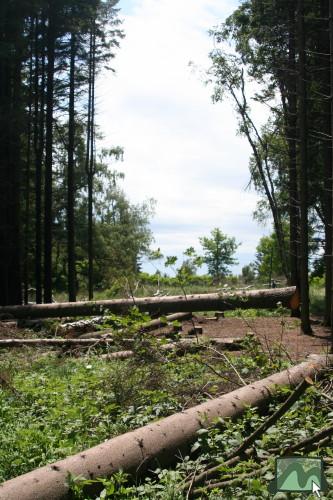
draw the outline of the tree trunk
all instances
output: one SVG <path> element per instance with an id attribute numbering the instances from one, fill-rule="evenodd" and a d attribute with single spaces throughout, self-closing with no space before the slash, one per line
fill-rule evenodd
<path id="1" fill-rule="evenodd" d="M 45 155 L 45 175 L 44 198 L 44 303 L 52 303 L 52 238 L 53 228 L 52 197 L 53 193 L 52 184 L 53 180 L 52 175 L 53 153 L 53 118 L 54 96 L 54 82 L 55 60 L 55 28 L 54 9 L 50 3 L 48 19 L 47 38 L 47 80 L 46 103 L 46 132 Z"/>
<path id="2" fill-rule="evenodd" d="M 102 316 L 97 317 L 86 320 L 81 320 L 69 323 L 63 324 L 58 326 L 57 332 L 61 335 L 66 335 L 70 337 L 75 337 L 80 335 L 83 333 L 96 332 L 96 326 L 105 323 L 108 319 Z M 173 321 L 183 321 L 192 317 L 192 312 L 184 312 L 182 313 L 176 313 L 165 317 L 165 319 L 155 319 L 145 323 L 143 323 L 140 329 L 142 331 L 150 331 L 162 326 L 164 326 Z M 98 333 L 103 333 L 102 331 Z"/>
<path id="3" fill-rule="evenodd" d="M 297 74 L 296 69 L 295 31 L 296 27 L 295 18 L 295 4 L 291 2 L 289 8 L 289 49 L 288 60 L 289 58 L 288 93 L 287 130 L 288 146 L 288 157 L 289 163 L 288 165 L 289 177 L 289 236 L 290 240 L 289 245 L 290 274 L 290 285 L 299 286 L 298 263 L 298 229 L 299 225 L 298 208 L 299 204 L 298 200 L 297 177 L 296 152 L 297 134 L 297 97 L 296 78 Z"/>
<path id="4" fill-rule="evenodd" d="M 74 173 L 74 159 L 75 137 L 75 68 L 76 46 L 76 38 L 73 32 L 71 36 L 70 73 L 69 106 L 68 142 L 68 156 L 67 189 L 67 240 L 68 262 L 68 297 L 69 301 L 74 302 L 76 301 L 76 281 L 75 258 L 75 234 L 74 211 L 75 190 Z"/>
<path id="5" fill-rule="evenodd" d="M 247 138 L 252 150 L 255 161 L 266 197 L 272 214 L 274 228 L 276 233 L 279 256 L 281 260 L 281 265 L 286 279 L 289 280 L 289 271 L 288 260 L 286 252 L 284 235 L 280 211 L 275 195 L 274 184 L 271 176 L 267 154 L 267 148 L 262 139 L 247 109 L 247 99 L 245 93 L 245 84 L 244 75 L 242 71 L 241 79 L 242 99 L 239 99 L 233 87 L 233 83 L 229 85 L 229 91 L 235 102 L 238 111 L 242 119 L 242 132 Z M 252 137 L 251 129 L 256 132 Z M 266 152 L 262 154 L 260 147 Z"/>
<path id="6" fill-rule="evenodd" d="M 175 353 L 180 355 L 193 352 L 197 352 L 201 350 L 207 349 L 207 343 L 199 343 L 194 339 L 186 339 L 175 342 L 166 344 L 162 344 L 157 347 L 162 351 L 170 352 L 175 351 Z M 212 341 L 209 339 L 211 344 L 215 345 L 219 350 L 242 350 L 242 338 L 219 338 Z M 124 351 L 118 351 L 106 354 L 101 354 L 98 359 L 105 359 L 109 360 L 120 359 L 127 359 L 134 356 L 135 352 L 131 350 Z"/>
<path id="7" fill-rule="evenodd" d="M 324 138 L 322 139 L 323 159 L 324 163 L 323 167 L 324 179 L 324 197 L 323 206 L 325 233 L 325 252 L 324 256 L 325 272 L 325 313 L 324 322 L 326 326 L 331 326 L 331 301 L 332 279 L 332 267 L 331 263 L 332 245 L 332 184 L 331 176 L 332 166 L 332 149 L 331 142 L 329 138 L 331 134 L 331 103 L 329 99 L 325 99 L 322 106 L 323 128 Z M 328 56 L 322 56 L 320 60 L 322 66 L 324 66 L 322 81 L 322 94 L 326 96 L 330 95 L 330 70 L 329 66 L 326 67 L 328 60 Z M 321 32 L 321 39 L 320 52 L 323 54 L 329 54 L 330 50 L 330 37 L 326 30 Z M 326 20 L 329 16 L 329 6 L 326 0 L 321 0 L 321 17 Z"/>
<path id="8" fill-rule="evenodd" d="M 177 312 L 183 312 L 225 310 L 256 308 L 276 308 L 278 303 L 285 307 L 295 309 L 299 303 L 299 297 L 296 287 L 289 287 L 264 290 L 254 290 L 241 292 L 202 294 L 182 296 L 154 297 L 123 299 L 103 300 L 90 302 L 62 303 L 16 306 L 8 306 L 0 307 L 0 318 L 36 318 L 57 317 L 78 316 L 99 315 L 108 313 L 125 314 L 135 305 L 140 311 L 145 312 L 163 314 Z"/>
<path id="9" fill-rule="evenodd" d="M 37 347 L 72 347 L 70 346 L 79 347 L 97 347 L 114 344 L 114 339 L 110 337 L 100 337 L 69 339 L 56 338 L 50 339 L 35 338 L 31 339 L 0 339 L 0 349 L 4 348 Z M 195 339 L 187 339 L 189 338 L 175 342 L 166 344 L 162 344 L 157 347 L 164 351 L 181 350 L 185 351 L 192 346 L 199 349 L 206 348 L 208 344 L 204 343 L 197 343 Z M 232 350 L 236 348 L 240 350 L 242 338 L 217 338 L 215 339 L 211 339 L 211 343 L 222 349 Z M 106 358 L 111 357 L 111 358 L 121 357 L 118 353 L 106 354 Z M 130 357 L 134 355 L 134 351 L 124 351 L 128 354 L 124 357 Z M 134 339 L 126 339 L 126 343 L 134 343 Z M 102 331 L 98 333 L 102 335 Z"/>
<path id="10" fill-rule="evenodd" d="M 59 338 L 45 339 L 40 338 L 26 339 L 21 339 L 0 339 L 0 348 L 8 348 L 28 346 L 33 347 L 43 347 L 54 346 L 58 347 L 73 346 L 81 347 L 88 346 L 88 347 L 95 346 L 100 346 L 112 344 L 115 342 L 112 338 L 103 338 L 95 339 L 97 338 L 85 339 L 63 339 Z"/>
<path id="11" fill-rule="evenodd" d="M 38 40 L 38 19 L 36 19 L 35 57 L 35 92 L 34 115 L 34 143 L 35 165 L 35 276 L 36 298 L 36 303 L 42 303 L 43 292 L 42 287 L 42 171 L 44 148 L 44 109 L 45 101 L 44 97 L 45 89 L 45 16 L 42 14 L 40 24 L 41 43 Z M 41 58 L 41 64 L 39 64 L 39 53 Z M 39 72 L 40 76 L 41 82 L 39 87 Z"/>
<path id="12" fill-rule="evenodd" d="M 93 285 L 94 281 L 93 276 L 93 178 L 91 174 L 89 174 L 88 183 L 88 294 L 89 300 L 93 300 Z"/>
<path id="13" fill-rule="evenodd" d="M 301 304 L 301 327 L 304 334 L 312 334 L 309 316 L 309 293 L 308 270 L 308 197 L 307 148 L 307 123 L 306 100 L 306 61 L 305 42 L 304 19 L 304 0 L 298 0 L 298 10 L 297 14 L 298 20 L 299 65 L 299 122 L 300 144 L 300 206 L 300 282 Z"/>
<path id="14" fill-rule="evenodd" d="M 93 272 L 93 261 L 94 257 L 93 253 L 94 249 L 93 244 L 93 188 L 95 169 L 94 143 L 95 139 L 94 125 L 95 111 L 95 83 L 96 45 L 95 22 L 93 22 L 90 44 L 89 77 L 90 77 L 89 86 L 90 93 L 89 98 L 89 112 L 88 127 L 90 128 L 89 137 L 89 154 L 87 164 L 88 190 L 88 294 L 89 300 L 93 300 L 93 285 L 94 281 Z"/>
<path id="15" fill-rule="evenodd" d="M 21 174 L 20 141 L 24 116 L 21 98 L 22 82 L 22 58 L 23 16 L 21 12 L 15 10 L 15 5 L 9 2 L 0 2 L 0 36 L 2 49 L 0 55 L 0 305 L 21 304 L 22 299 L 21 288 L 21 254 L 20 250 L 21 234 L 20 199 L 21 191 L 20 178 Z"/>
<path id="16" fill-rule="evenodd" d="M 331 106 L 330 110 L 331 126 L 331 148 L 333 148 L 333 0 L 329 0 L 329 25 L 330 47 L 330 102 Z M 331 322 L 331 327 L 332 335 L 333 337 L 333 240 L 331 243 L 331 283 L 330 300 Z M 332 161 L 330 173 L 331 183 L 330 190 L 332 194 L 333 187 L 333 163 Z M 331 209 L 331 220 L 333 220 L 333 203 Z M 330 232 L 333 238 L 333 231 Z M 333 156 L 331 153 L 331 158 L 333 161 Z M 333 195 L 332 200 L 333 202 Z M 333 350 L 333 343 L 332 348 Z"/>
<path id="17" fill-rule="evenodd" d="M 318 357 L 314 360 L 305 362 L 214 399 L 135 430 L 106 441 L 101 444 L 60 461 L 53 463 L 7 481 L 0 486 L 0 497 L 9 500 L 52 500 L 68 498 L 69 490 L 67 479 L 69 473 L 76 477 L 80 476 L 90 479 L 110 476 L 120 470 L 140 477 L 149 469 L 159 466 L 164 466 L 174 462 L 179 454 L 188 452 L 189 445 L 197 436 L 198 430 L 213 424 L 219 418 L 237 418 L 249 407 L 260 407 L 268 403 L 282 386 L 295 387 L 307 377 L 315 377 L 327 367 L 328 362 L 326 356 Z"/>
<path id="18" fill-rule="evenodd" d="M 31 157 L 32 149 L 31 145 L 33 117 L 32 111 L 33 103 L 33 46 L 34 34 L 36 27 L 34 18 L 30 18 L 29 47 L 30 56 L 29 57 L 29 78 L 28 83 L 29 87 L 28 96 L 28 123 L 26 128 L 27 140 L 26 166 L 25 171 L 25 191 L 24 195 L 25 199 L 24 228 L 24 244 L 23 267 L 24 302 L 26 305 L 28 302 L 29 276 L 29 257 L 30 237 L 29 239 L 30 231 L 30 219 L 31 215 L 30 210 L 31 186 Z"/>

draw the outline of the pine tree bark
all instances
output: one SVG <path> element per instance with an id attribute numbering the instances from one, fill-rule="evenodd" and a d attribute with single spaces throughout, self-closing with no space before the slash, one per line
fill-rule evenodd
<path id="1" fill-rule="evenodd" d="M 52 302 L 52 234 L 53 224 L 52 201 L 53 188 L 52 184 L 53 180 L 52 170 L 53 156 L 53 118 L 54 96 L 55 49 L 55 21 L 54 16 L 55 14 L 53 5 L 50 3 L 48 15 L 47 42 L 47 79 L 46 102 L 46 122 L 45 157 L 45 174 L 44 197 L 44 302 L 48 303 Z"/>
<path id="2" fill-rule="evenodd" d="M 37 17 L 36 22 L 35 55 L 35 80 L 34 121 L 34 144 L 35 166 L 35 275 L 36 303 L 42 303 L 43 294 L 42 281 L 42 185 L 43 163 L 45 136 L 44 130 L 45 122 L 45 82 L 45 17 L 42 13 L 39 26 Z M 39 43 L 39 35 L 41 39 Z M 37 27 L 40 26 L 40 31 Z"/>
<path id="3" fill-rule="evenodd" d="M 24 300 L 25 305 L 28 301 L 29 275 L 29 237 L 30 215 L 31 181 L 31 166 L 32 149 L 31 145 L 32 139 L 33 109 L 33 44 L 34 34 L 36 27 L 34 18 L 30 18 L 30 31 L 29 36 L 30 40 L 29 47 L 30 56 L 29 57 L 29 76 L 28 83 L 29 87 L 28 96 L 28 122 L 26 131 L 27 135 L 27 148 L 25 174 L 25 191 L 24 195 L 25 197 L 24 230 L 24 244 L 23 267 Z"/>
<path id="4" fill-rule="evenodd" d="M 75 137 L 75 68 L 76 46 L 76 38 L 75 33 L 71 33 L 70 54 L 70 74 L 69 97 L 69 113 L 68 136 L 68 157 L 67 180 L 67 240 L 68 262 L 68 297 L 70 302 L 76 302 L 76 285 L 75 254 L 75 234 L 74 211 L 75 190 L 74 171 L 74 159 Z"/>
<path id="5" fill-rule="evenodd" d="M 141 311 L 160 315 L 177 312 L 214 311 L 255 308 L 276 308 L 278 303 L 291 309 L 295 309 L 299 304 L 299 295 L 296 287 L 279 288 L 228 293 L 196 294 L 184 296 L 148 297 L 142 298 L 119 299 L 92 301 L 84 301 L 73 303 L 59 303 L 32 305 L 0 307 L 0 317 L 19 318 L 37 318 L 100 315 L 111 313 L 118 314 L 126 314 L 135 305 Z"/>
<path id="6" fill-rule="evenodd" d="M 324 190 L 324 204 L 323 208 L 324 216 L 325 244 L 324 264 L 325 266 L 325 312 L 324 321 L 327 326 L 331 326 L 331 301 L 332 279 L 332 209 L 332 183 L 331 179 L 332 161 L 332 149 L 331 142 L 329 138 L 331 134 L 331 103 L 329 99 L 325 99 L 322 106 L 323 126 L 323 131 L 324 137 L 322 141 L 323 158 Z M 323 74 L 321 81 L 322 87 L 321 93 L 326 96 L 330 94 L 330 70 L 327 56 L 321 56 L 320 65 L 324 67 Z M 330 54 L 330 43 L 329 34 L 326 30 L 322 30 L 320 38 L 321 42 L 319 50 L 321 54 Z M 321 16 L 323 20 L 329 18 L 329 6 L 326 0 L 321 0 Z"/>
<path id="7" fill-rule="evenodd" d="M 94 281 L 93 272 L 93 191 L 93 186 L 95 170 L 94 145 L 95 138 L 94 129 L 95 105 L 95 77 L 96 53 L 95 55 L 96 45 L 95 22 L 93 21 L 90 37 L 89 71 L 89 85 L 88 108 L 88 114 L 87 149 L 86 165 L 88 189 L 88 294 L 89 300 L 93 300 L 93 285 Z"/>
<path id="8" fill-rule="evenodd" d="M 23 14 L 15 9 L 14 5 L 7 1 L 0 3 L 0 38 L 2 45 L 0 56 L 0 304 L 21 304 L 22 299 L 21 286 L 21 251 L 20 247 L 21 237 L 20 197 L 21 189 L 21 179 L 20 139 L 23 123 L 23 108 L 21 99 L 22 87 L 22 52 Z"/>
<path id="9" fill-rule="evenodd" d="M 309 316 L 309 292 L 308 269 L 308 196 L 307 147 L 307 123 L 306 100 L 306 63 L 305 40 L 304 17 L 304 0 L 298 0 L 298 10 L 297 14 L 298 28 L 299 60 L 299 108 L 298 112 L 299 122 L 299 140 L 300 172 L 299 176 L 300 186 L 300 282 L 301 304 L 301 327 L 304 334 L 312 334 Z"/>
<path id="10" fill-rule="evenodd" d="M 298 209 L 299 205 L 297 183 L 296 145 L 297 141 L 297 95 L 296 78 L 297 74 L 296 67 L 296 61 L 295 32 L 296 28 L 295 11 L 295 5 L 293 1 L 289 6 L 289 52 L 288 57 L 289 61 L 288 90 L 287 132 L 288 144 L 288 155 L 289 163 L 288 167 L 289 173 L 289 217 L 290 223 L 289 228 L 289 240 L 290 280 L 290 285 L 299 286 L 298 259 L 298 232 L 299 224 Z"/>
<path id="11" fill-rule="evenodd" d="M 329 0 L 329 25 L 330 47 L 330 102 L 331 106 L 330 110 L 331 126 L 331 147 L 333 147 L 333 0 Z M 332 337 L 333 335 L 333 282 L 332 285 L 330 295 L 331 304 L 330 302 L 331 318 L 331 325 Z M 330 190 L 332 191 L 333 187 L 333 160 L 330 172 L 331 184 Z M 331 253 L 331 269 L 333 274 L 333 242 L 332 240 Z M 331 207 L 332 221 L 333 219 L 333 202 Z M 333 236 L 333 230 L 332 232 L 332 238 Z M 333 154 L 331 158 L 333 159 Z M 333 201 L 333 195 L 332 198 Z"/>

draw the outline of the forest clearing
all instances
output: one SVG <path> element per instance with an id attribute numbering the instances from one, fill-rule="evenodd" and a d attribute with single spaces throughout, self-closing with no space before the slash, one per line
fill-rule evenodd
<path id="1" fill-rule="evenodd" d="M 329 482 L 332 460 L 331 442 L 332 428 L 326 416 L 332 412 L 330 353 L 330 330 L 313 320 L 313 337 L 302 334 L 299 319 L 290 317 L 286 308 L 281 305 L 276 309 L 238 309 L 223 313 L 179 313 L 152 320 L 134 307 L 127 316 L 108 315 L 78 320 L 74 318 L 2 320 L 0 324 L 1 402 L 3 431 L 1 441 L 1 477 L 0 498 L 31 500 L 35 498 L 236 498 L 270 498 L 268 484 L 274 477 L 274 457 L 300 453 L 325 454 L 325 471 Z M 230 395 L 237 404 L 224 402 Z M 199 415 L 190 418 L 191 408 Z M 1 344 L 16 339 L 17 344 Z M 45 346 L 43 340 L 54 342 Z M 25 345 L 24 341 L 37 343 Z M 253 390 L 258 383 L 258 393 Z"/>
<path id="2" fill-rule="evenodd" d="M 0 500 L 185 500 L 192 499 L 333 499 L 333 0 L 195 0 L 1 0 L 0 11 Z"/>

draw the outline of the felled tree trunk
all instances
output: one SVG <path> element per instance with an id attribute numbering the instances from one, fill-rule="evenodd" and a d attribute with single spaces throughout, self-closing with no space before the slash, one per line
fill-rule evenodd
<path id="1" fill-rule="evenodd" d="M 207 348 L 207 343 L 203 342 L 198 342 L 194 339 L 186 339 L 166 344 L 161 344 L 158 348 L 162 351 L 170 352 L 168 351 L 174 351 L 179 354 L 185 354 L 188 352 L 196 352 L 203 349 Z M 218 338 L 216 339 L 210 339 L 210 343 L 216 346 L 220 350 L 242 350 L 242 338 Z M 134 356 L 134 351 L 130 350 L 126 350 L 124 351 L 119 351 L 106 354 L 102 354 L 99 358 L 111 360 L 116 359 L 126 359 Z"/>
<path id="2" fill-rule="evenodd" d="M 0 339 L 0 348 L 7 348 L 29 346 L 34 347 L 39 346 L 43 347 L 50 346 L 62 347 L 63 346 L 81 346 L 104 345 L 114 343 L 114 340 L 109 338 L 91 339 L 61 339 L 57 338 L 47 339 Z"/>
<path id="3" fill-rule="evenodd" d="M 114 339 L 109 337 L 101 337 L 95 338 L 61 339 L 60 338 L 44 339 L 40 338 L 26 339 L 0 339 L 0 348 L 11 348 L 27 346 L 34 347 L 44 347 L 53 346 L 57 347 L 76 346 L 100 346 L 114 344 Z M 236 348 L 240 348 L 242 340 L 241 338 L 213 338 L 215 339 L 210 339 L 212 344 L 218 345 L 220 349 L 232 350 Z M 165 345 L 161 344 L 161 349 L 170 350 L 174 348 L 192 345 L 193 340 L 191 339 L 183 339 L 183 340 Z M 124 343 L 133 343 L 135 339 L 124 339 Z M 193 345 L 201 347 L 205 346 L 205 343 L 195 343 Z"/>
<path id="4" fill-rule="evenodd" d="M 161 315 L 176 312 L 185 312 L 219 310 L 232 310 L 238 308 L 244 309 L 251 308 L 275 308 L 279 302 L 284 307 L 295 309 L 295 303 L 299 304 L 299 297 L 295 287 L 272 289 L 204 294 L 164 297 L 154 297 L 92 301 L 69 303 L 58 303 L 0 307 L 0 317 L 13 318 L 34 318 L 101 315 L 109 313 L 126 314 L 131 307 L 136 306 L 141 312 L 157 313 Z"/>
<path id="5" fill-rule="evenodd" d="M 59 325 L 57 329 L 57 333 L 61 335 L 65 335 L 69 337 L 75 337 L 85 333 L 95 332 L 95 326 L 103 324 L 106 320 L 104 316 L 100 316 L 85 320 L 81 320 L 69 323 Z M 167 318 L 158 318 L 142 324 L 141 329 L 143 331 L 150 331 L 165 325 L 173 321 L 181 321 L 192 318 L 192 312 L 183 312 L 181 313 L 175 313 L 165 317 Z M 99 334 L 104 332 L 98 332 Z"/>
<path id="6" fill-rule="evenodd" d="M 174 461 L 179 449 L 185 451 L 188 445 L 195 438 L 197 431 L 201 428 L 212 424 L 217 417 L 230 417 L 234 418 L 242 414 L 248 406 L 257 407 L 267 403 L 281 386 L 296 386 L 306 377 L 313 377 L 327 367 L 328 359 L 324 356 L 319 356 L 315 359 L 305 362 L 222 396 L 140 428 L 114 438 L 99 445 L 57 462 L 40 468 L 5 482 L 0 487 L 0 498 L 4 500 L 52 500 L 69 498 L 69 489 L 67 483 L 68 473 L 90 479 L 109 476 L 115 472 L 121 470 L 139 475 L 149 468 Z"/>

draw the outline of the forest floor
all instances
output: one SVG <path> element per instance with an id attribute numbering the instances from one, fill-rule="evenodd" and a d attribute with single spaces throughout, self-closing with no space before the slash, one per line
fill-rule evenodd
<path id="1" fill-rule="evenodd" d="M 242 338 L 249 334 L 254 334 L 259 341 L 266 352 L 282 349 L 287 358 L 292 362 L 296 362 L 303 359 L 310 354 L 325 354 L 330 352 L 331 334 L 329 327 L 323 326 L 319 318 L 311 318 L 313 335 L 305 335 L 301 332 L 300 321 L 299 319 L 286 316 L 282 317 L 261 317 L 253 318 L 244 316 L 243 318 L 231 317 L 222 318 L 215 322 L 202 317 L 198 321 L 203 328 L 203 334 L 210 338 Z M 189 321 L 182 325 L 185 332 L 189 330 L 193 325 Z"/>
<path id="2" fill-rule="evenodd" d="M 304 335 L 301 331 L 300 320 L 296 318 L 292 318 L 288 316 L 272 317 L 250 317 L 245 315 L 242 317 L 230 317 L 220 318 L 215 322 L 205 316 L 195 315 L 194 322 L 203 328 L 203 336 L 209 338 L 226 338 L 230 339 L 243 338 L 249 334 L 254 335 L 260 342 L 263 348 L 267 353 L 282 349 L 287 359 L 292 362 L 300 361 L 310 354 L 324 354 L 329 353 L 331 341 L 331 333 L 329 328 L 322 325 L 321 319 L 317 317 L 313 317 L 311 321 L 311 326 L 313 331 L 312 335 Z M 2 321 L 0 324 L 0 339 L 13 338 L 34 337 L 35 335 L 27 335 L 27 329 L 17 327 L 15 322 L 8 322 Z M 183 335 L 186 335 L 193 326 L 193 321 L 183 321 L 182 326 Z M 159 328 L 159 332 L 163 333 L 163 328 Z"/>
<path id="3" fill-rule="evenodd" d="M 143 338 L 148 344 L 142 349 L 142 337 L 133 348 L 135 355 L 132 359 L 109 361 L 100 356 L 106 347 L 68 350 L 38 347 L 5 348 L 0 351 L 0 414 L 2 425 L 0 440 L 0 482 L 93 446 L 105 440 L 226 393 L 241 386 L 240 375 L 245 383 L 250 383 L 294 364 L 312 353 L 325 354 L 330 350 L 330 331 L 321 325 L 319 318 L 312 318 L 313 336 L 306 336 L 301 333 L 299 320 L 279 313 L 255 310 L 237 312 L 238 318 L 229 313 L 217 320 L 205 315 L 195 315 L 194 321 L 183 321 L 181 336 L 188 336 L 194 324 L 202 327 L 203 334 L 197 338 L 244 338 L 242 349 L 227 352 L 221 356 L 207 345 L 204 350 L 179 356 L 175 353 L 165 354 L 160 352 L 158 342 L 149 332 Z M 333 370 L 323 380 L 317 382 L 256 444 L 256 456 L 233 467 L 221 469 L 215 480 L 224 481 L 223 485 L 201 491 L 198 498 L 215 500 L 239 498 L 249 500 L 270 498 L 267 485 L 274 476 L 274 460 L 278 450 L 311 436 L 329 425 L 333 427 Z M 222 427 L 213 426 L 195 437 L 191 451 L 171 468 L 154 470 L 141 483 L 133 484 L 126 474 L 119 473 L 104 482 L 104 494 L 97 498 L 181 500 L 192 498 L 186 486 L 189 480 L 212 463 L 217 464 L 250 433 L 264 421 L 267 415 L 250 408 L 236 421 L 224 420 Z M 0 339 L 13 338 L 54 337 L 57 323 L 50 320 L 43 323 L 41 332 L 17 327 L 15 322 L 0 322 Z M 333 452 L 331 435 L 327 441 L 306 451 L 325 458 L 325 470 L 329 480 L 333 485 Z M 119 332 L 136 331 L 142 318 L 119 318 Z M 91 499 L 83 493 L 84 481 L 72 486 L 73 499 Z M 289 392 L 281 392 L 268 408 L 269 415 Z M 288 497 L 277 494 L 276 498 L 301 498 L 295 494 Z M 121 345 L 110 346 L 107 350 L 121 349 Z M 333 498 L 333 490 L 321 498 Z"/>

